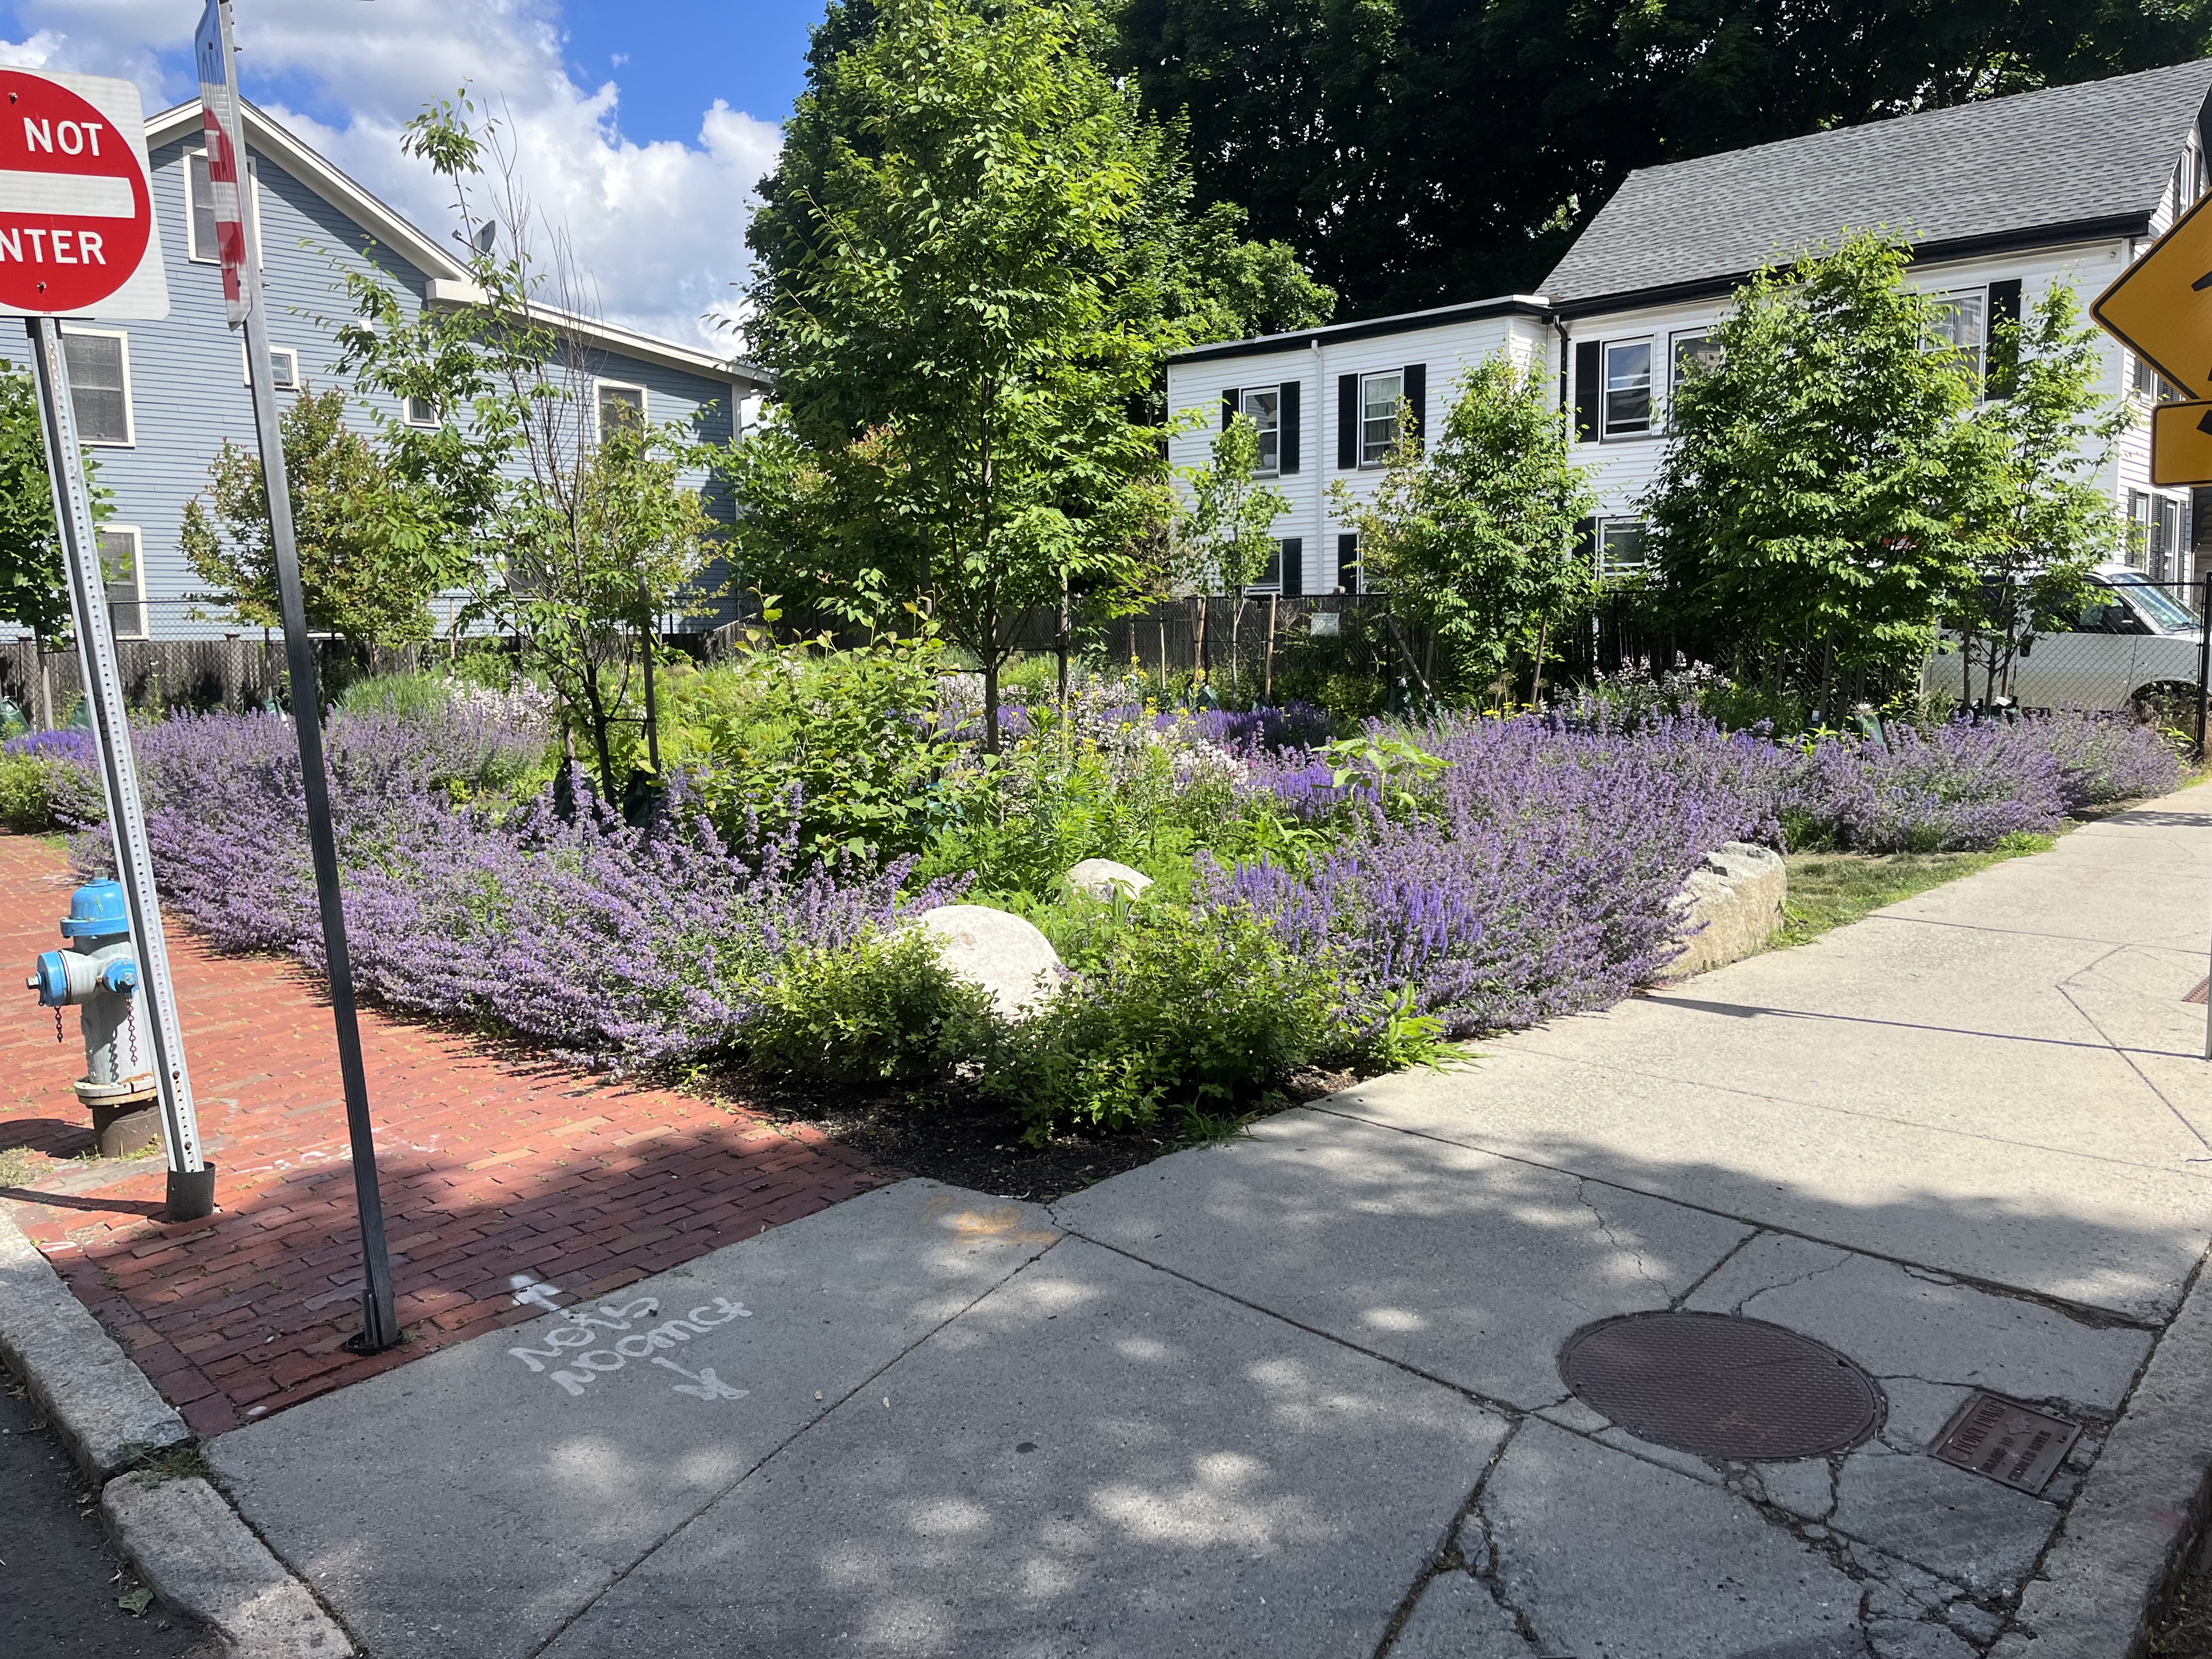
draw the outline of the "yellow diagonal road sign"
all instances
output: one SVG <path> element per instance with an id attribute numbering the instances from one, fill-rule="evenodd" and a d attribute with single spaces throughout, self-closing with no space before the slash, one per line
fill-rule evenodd
<path id="1" fill-rule="evenodd" d="M 2168 487 L 2212 483 L 2212 401 L 2164 403 L 2154 408 L 2151 480 L 2155 486 Z"/>
<path id="2" fill-rule="evenodd" d="M 2096 321 L 2193 398 L 2212 398 L 2212 195 L 2201 199 L 2114 282 L 2090 307 Z"/>

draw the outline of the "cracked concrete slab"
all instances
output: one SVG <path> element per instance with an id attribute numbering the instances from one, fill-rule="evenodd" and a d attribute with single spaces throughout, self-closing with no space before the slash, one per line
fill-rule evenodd
<path id="1" fill-rule="evenodd" d="M 1525 1616 L 1543 1652 L 1603 1659 L 1864 1659 L 1866 1650 L 1858 1630 L 1859 1587 L 1826 1553 L 1763 1520 L 1753 1508 L 1723 1491 L 1590 1442 L 1536 1419 L 1522 1425 L 1489 1479 L 1480 1505 L 1496 1554 L 1493 1578 L 1502 1603 Z"/>
<path id="2" fill-rule="evenodd" d="M 1291 1111 L 1256 1125 L 1249 1138 L 1182 1152 L 1091 1187 L 1054 1207 L 1060 1224 L 1254 1304 L 1492 1398 L 1528 1409 L 1560 1398 L 1557 1348 L 1575 1329 L 1608 1315 L 1664 1308 L 1749 1232 L 1740 1224 L 1579 1179 L 1325 1113 Z"/>
<path id="3" fill-rule="evenodd" d="M 2069 1410 L 2109 1413 L 2118 1407 L 2152 1345 L 2154 1333 L 2136 1328 L 2091 1324 L 2061 1310 L 2014 1296 L 1997 1296 L 1945 1277 L 1801 1238 L 1770 1233 L 1753 1240 L 1697 1289 L 1685 1305 L 1694 1310 L 1739 1313 L 1784 1325 L 1826 1342 L 1879 1377 L 1914 1379 L 1948 1389 L 1983 1388 L 2029 1401 L 2052 1401 Z"/>
<path id="4" fill-rule="evenodd" d="M 1393 1643 L 1384 1651 L 1388 1659 L 1540 1659 L 1537 1650 L 1521 1635 L 1513 1617 L 1498 1604 L 1488 1589 L 1464 1571 L 1453 1571 L 1439 1574 L 1425 1587 L 1413 1611 Z"/>
<path id="5" fill-rule="evenodd" d="M 905 1658 L 1082 1654 L 1088 1659 L 1343 1659 L 1373 1654 L 1401 1600 L 1508 1431 L 1506 1422 L 1453 1391 L 1216 1296 L 1115 1253 L 1071 1238 L 927 1341 L 684 1528 L 552 1644 L 547 1659 L 710 1651 L 735 1659 L 874 1654 Z"/>
<path id="6" fill-rule="evenodd" d="M 1929 1456 L 1870 1447 L 1845 1460 L 1838 1484 L 1838 1504 L 1826 1522 L 1833 1528 L 1983 1595 L 2009 1596 L 2017 1591 L 2059 1523 L 2057 1506 Z"/>

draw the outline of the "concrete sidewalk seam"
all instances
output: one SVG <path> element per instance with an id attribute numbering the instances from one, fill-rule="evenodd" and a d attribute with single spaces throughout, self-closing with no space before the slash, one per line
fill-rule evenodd
<path id="1" fill-rule="evenodd" d="M 536 1659 L 556 1644 L 598 1604 L 707 1512 L 751 1480 L 816 1426 L 876 1383 L 877 1380 L 991 1297 L 1021 1277 L 1048 1256 L 1060 1241 L 1055 1239 L 1002 1280 L 970 1299 L 857 1382 L 833 1402 L 824 1402 L 823 1410 L 772 1447 L 737 1477 L 684 1515 L 550 1631 L 543 1640 L 527 1650 L 527 1659 Z M 1071 1236 L 1063 1227 L 1062 1237 Z"/>
<path id="2" fill-rule="evenodd" d="M 1722 1094 L 1735 1095 L 1780 1107 L 1818 1112 L 1836 1117 L 1893 1126 L 1929 1134 L 2048 1153 L 2055 1156 L 2183 1177 L 2199 1182 L 2212 1181 L 2210 1175 L 2033 1141 L 1981 1133 L 1788 1096 L 1772 1094 L 1720 1082 L 1686 1079 L 1637 1068 L 1583 1060 L 1525 1042 L 1516 1051 L 1529 1057 L 1619 1077 L 1675 1086 L 1693 1086 Z M 2194 1052 L 2137 1050 L 2157 1058 L 2199 1059 Z M 2071 1042 L 2061 1045 L 2101 1054 L 2115 1052 L 2107 1045 Z M 1318 1100 L 1306 1103 L 1313 1110 L 1333 1110 Z M 1399 1074 L 1387 1074 L 1380 1082 Z"/>
<path id="3" fill-rule="evenodd" d="M 2024 1589 L 2006 1632 L 1989 1653 L 1989 1659 L 2136 1659 L 2146 1650 L 2150 1618 L 2168 1586 L 2179 1553 L 2203 1516 L 2208 1474 L 2212 1470 L 2212 1279 L 2201 1260 L 2177 1314 L 2157 1340 L 2057 1533 Z"/>
<path id="4" fill-rule="evenodd" d="M 1842 1250 L 1910 1272 L 1935 1273 L 1987 1294 L 2049 1309 L 2091 1328 L 2122 1328 L 2158 1333 L 2166 1328 L 2159 1322 L 2133 1318 L 2108 1309 L 2081 1304 L 1807 1232 L 1720 1210 L 1668 1194 L 1633 1187 L 1602 1176 L 1584 1176 L 1571 1169 L 1471 1142 L 1453 1140 L 1430 1132 L 1332 1107 L 1329 1097 L 1307 1103 L 1300 1109 L 1332 1116 L 1577 1180 L 1585 1181 L 1761 1231 Z"/>

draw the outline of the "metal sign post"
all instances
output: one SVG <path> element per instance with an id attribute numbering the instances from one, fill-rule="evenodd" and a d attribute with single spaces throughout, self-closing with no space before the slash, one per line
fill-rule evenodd
<path id="1" fill-rule="evenodd" d="M 103 777 L 118 876 L 152 1015 L 151 1039 L 167 1158 L 167 1216 L 173 1221 L 200 1218 L 213 1212 L 215 1170 L 203 1158 L 145 828 L 128 719 L 69 388 L 60 325 L 50 317 L 27 319 L 46 448 L 82 670 Z"/>
<path id="2" fill-rule="evenodd" d="M 141 800 L 127 711 L 70 392 L 60 316 L 95 314 L 108 319 L 160 319 L 169 312 L 144 150 L 143 112 L 136 88 L 125 80 L 0 70 L 8 119 L 0 123 L 0 310 L 26 316 L 58 541 L 64 567 L 80 665 L 102 775 L 115 867 L 152 1025 L 153 1064 L 167 1162 L 167 1218 L 195 1219 L 213 1211 L 215 1170 L 203 1156 Z"/>
<path id="3" fill-rule="evenodd" d="M 329 983 L 349 1135 L 363 1261 L 362 1331 L 347 1345 L 359 1353 L 374 1353 L 393 1347 L 402 1340 L 390 1267 L 321 740 L 319 690 L 300 573 L 252 216 L 241 205 L 246 158 L 228 0 L 209 0 L 195 42 L 205 115 L 209 167 L 216 204 L 218 251 L 231 324 L 244 323 L 252 406 L 276 567 L 295 728 L 301 761 L 309 837 L 324 934 Z"/>

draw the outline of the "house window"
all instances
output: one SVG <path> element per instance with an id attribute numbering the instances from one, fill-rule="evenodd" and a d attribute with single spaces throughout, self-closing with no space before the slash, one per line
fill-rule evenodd
<path id="1" fill-rule="evenodd" d="M 1984 371 L 1987 334 L 1987 291 L 1984 288 L 1949 291 L 1932 296 L 1936 351 L 1956 355 L 1978 379 Z"/>
<path id="2" fill-rule="evenodd" d="M 626 426 L 634 430 L 642 430 L 646 418 L 646 392 L 644 387 L 602 380 L 597 383 L 596 403 L 599 434 L 603 437 Z"/>
<path id="3" fill-rule="evenodd" d="M 292 348 L 271 347 L 271 387 L 280 392 L 292 392 L 299 389 L 300 383 L 297 350 Z M 243 383 L 251 386 L 250 361 L 245 355 L 245 348 L 241 343 L 241 373 Z"/>
<path id="4" fill-rule="evenodd" d="M 1652 346 L 1649 340 L 1608 344 L 1604 350 L 1604 393 L 1603 434 L 1607 438 L 1645 435 L 1652 430 Z"/>
<path id="5" fill-rule="evenodd" d="M 1636 518 L 1601 519 L 1595 540 L 1598 562 L 1598 574 L 1601 577 L 1626 574 L 1643 569 L 1644 563 L 1644 520 Z"/>
<path id="6" fill-rule="evenodd" d="M 1279 386 L 1243 390 L 1239 395 L 1239 411 L 1253 422 L 1257 433 L 1258 450 L 1257 471 L 1272 475 L 1280 471 L 1281 400 Z"/>
<path id="7" fill-rule="evenodd" d="M 2177 579 L 2177 556 L 2181 544 L 2181 502 L 2174 498 L 2161 495 L 2152 497 L 2148 523 L 2148 573 L 2154 581 L 2165 582 Z"/>
<path id="8" fill-rule="evenodd" d="M 79 441 L 90 445 L 127 447 L 134 442 L 126 336 L 123 333 L 65 329 L 62 337 Z"/>
<path id="9" fill-rule="evenodd" d="M 1361 382 L 1361 444 L 1358 465 L 1364 468 L 1386 465 L 1396 442 L 1400 406 L 1404 400 L 1402 372 L 1395 371 L 1364 376 Z"/>
<path id="10" fill-rule="evenodd" d="M 2148 569 L 2152 520 L 2152 496 L 2147 491 L 2131 490 L 2129 495 L 2128 512 L 2129 531 L 2123 562 L 2139 571 Z"/>
<path id="11" fill-rule="evenodd" d="M 2138 355 L 2133 357 L 2132 386 L 2136 392 L 2155 402 L 2162 403 L 2185 400 L 2186 394 L 2179 387 L 2161 375 L 2148 360 Z"/>
<path id="12" fill-rule="evenodd" d="M 1281 592 L 1286 543 L 1278 539 L 1273 545 L 1268 559 L 1253 582 L 1249 585 L 1247 591 L 1254 592 Z"/>
<path id="13" fill-rule="evenodd" d="M 219 262 L 214 189 L 205 150 L 188 151 L 184 157 L 187 191 L 187 258 L 192 262 L 215 264 Z M 250 157 L 247 165 L 249 187 L 246 204 L 252 219 L 257 253 L 259 250 L 258 189 L 257 172 Z"/>
<path id="14" fill-rule="evenodd" d="M 1670 401 L 1691 377 L 1710 372 L 1719 362 L 1721 352 L 1719 343 L 1705 331 L 1677 332 L 1670 337 L 1669 355 L 1670 362 L 1668 391 Z"/>
<path id="15" fill-rule="evenodd" d="M 409 394 L 404 400 L 404 417 L 408 424 L 416 426 L 434 428 L 441 424 L 437 407 L 430 398 Z"/>
<path id="16" fill-rule="evenodd" d="M 134 526 L 104 525 L 94 534 L 112 631 L 116 638 L 142 639 L 147 636 L 146 613 L 140 557 L 140 531 Z"/>

